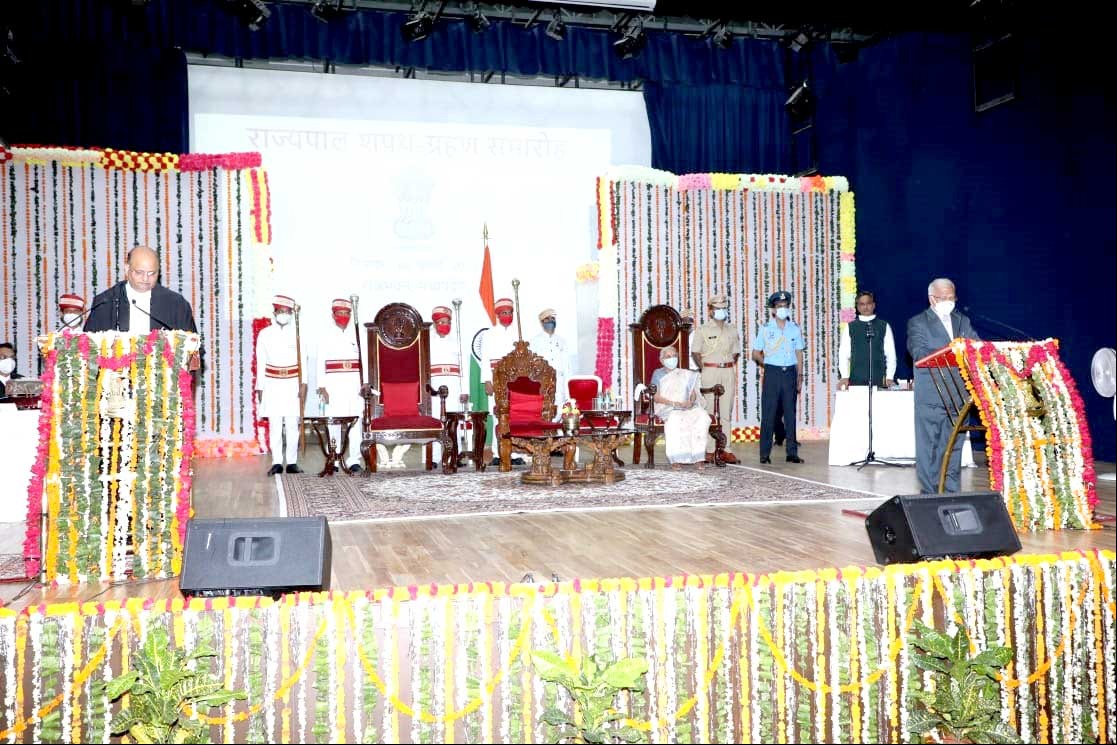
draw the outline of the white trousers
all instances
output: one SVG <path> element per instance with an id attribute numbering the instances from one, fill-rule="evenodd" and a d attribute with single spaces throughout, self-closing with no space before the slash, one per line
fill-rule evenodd
<path id="1" fill-rule="evenodd" d="M 295 415 L 279 417 L 275 416 L 269 417 L 269 447 L 272 453 L 273 465 L 282 465 L 284 461 L 289 465 L 297 463 L 299 434 L 298 429 L 299 417 Z M 283 442 L 284 428 L 287 434 L 285 449 Z"/>
<path id="2" fill-rule="evenodd" d="M 349 438 L 348 449 L 345 455 L 345 463 L 350 466 L 362 464 L 360 451 L 361 441 L 361 424 L 359 420 L 352 425 L 349 431 Z M 335 443 L 335 448 L 340 448 L 343 441 L 342 425 L 328 425 L 329 436 Z"/>

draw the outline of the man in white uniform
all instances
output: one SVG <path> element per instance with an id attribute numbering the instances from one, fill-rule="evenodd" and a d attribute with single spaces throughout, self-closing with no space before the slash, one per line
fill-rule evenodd
<path id="1" fill-rule="evenodd" d="M 437 306 L 432 311 L 431 316 L 435 333 L 430 338 L 430 385 L 436 390 L 445 385 L 449 391 L 446 401 L 446 411 L 461 411 L 463 407 L 462 392 L 461 353 L 456 336 L 452 335 L 452 310 L 446 306 Z M 441 463 L 441 442 L 435 442 L 433 451 L 435 463 Z M 463 421 L 460 426 L 465 426 Z M 431 414 L 437 415 L 436 411 Z"/>
<path id="2" fill-rule="evenodd" d="M 317 392 L 324 405 L 324 414 L 332 417 L 351 416 L 361 416 L 364 406 L 360 391 L 361 386 L 360 363 L 356 337 L 350 325 L 352 314 L 351 300 L 338 298 L 332 301 L 331 310 L 334 323 L 320 338 L 317 350 L 318 380 L 319 385 Z M 359 419 L 350 430 L 346 461 L 349 471 L 355 473 L 361 471 L 361 425 Z M 344 439 L 341 425 L 329 425 L 329 435 L 339 449 Z"/>
<path id="3" fill-rule="evenodd" d="M 63 294 L 59 299 L 58 305 L 61 318 L 61 326 L 59 330 L 69 329 L 75 332 L 81 332 L 83 316 L 85 309 L 85 301 L 80 295 L 74 294 Z"/>
<path id="4" fill-rule="evenodd" d="M 538 317 L 542 328 L 541 332 L 531 339 L 530 348 L 532 352 L 545 358 L 555 371 L 556 375 L 555 403 L 558 409 L 570 397 L 567 387 L 568 372 L 567 367 L 567 346 L 563 338 L 555 334 L 556 324 L 556 313 L 554 309 L 548 308 L 540 312 Z"/>
<path id="5" fill-rule="evenodd" d="M 499 298 L 494 304 L 498 325 L 485 331 L 482 342 L 483 350 L 481 365 L 481 374 L 488 397 L 489 412 L 495 417 L 495 401 L 493 396 L 492 377 L 493 369 L 502 358 L 514 351 L 514 344 L 518 339 L 517 332 L 512 328 L 514 319 L 514 304 L 511 298 Z M 521 465 L 524 461 L 518 455 L 513 457 L 512 462 Z M 494 458 L 491 465 L 499 465 L 499 458 Z M 494 453 L 497 449 L 494 443 L 489 443 Z"/>
<path id="6" fill-rule="evenodd" d="M 277 295 L 272 299 L 275 323 L 261 330 L 257 338 L 256 357 L 257 381 L 256 389 L 259 416 L 269 418 L 269 445 L 274 463 L 266 474 L 270 476 L 282 473 L 285 460 L 287 473 L 301 473 L 302 469 L 297 464 L 300 415 L 300 394 L 299 385 L 301 362 L 298 358 L 296 335 L 293 320 L 295 301 L 286 295 Z M 284 430 L 286 434 L 286 445 L 284 448 Z"/>

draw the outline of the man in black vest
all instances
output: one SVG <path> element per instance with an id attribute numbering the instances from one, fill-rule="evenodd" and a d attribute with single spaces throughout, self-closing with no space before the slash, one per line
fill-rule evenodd
<path id="1" fill-rule="evenodd" d="M 156 329 L 197 331 L 190 303 L 179 294 L 159 284 L 159 263 L 157 254 L 150 248 L 137 246 L 127 253 L 125 279 L 96 296 L 90 306 L 90 313 L 84 325 L 84 332 L 100 332 L 113 330 L 137 333 L 146 333 Z"/>
<path id="2" fill-rule="evenodd" d="M 875 315 L 875 296 L 871 291 L 861 290 L 856 297 L 857 319 L 848 324 L 847 333 L 841 335 L 839 346 L 839 389 L 844 390 L 851 385 L 864 386 L 870 384 L 870 354 L 873 382 L 877 387 L 892 387 L 896 366 L 896 356 L 893 334 L 889 324 Z"/>

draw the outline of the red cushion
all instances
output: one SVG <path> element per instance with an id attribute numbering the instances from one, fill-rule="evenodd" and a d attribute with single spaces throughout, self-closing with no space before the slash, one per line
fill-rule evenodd
<path id="1" fill-rule="evenodd" d="M 509 390 L 509 421 L 519 423 L 531 421 L 537 421 L 542 419 L 543 401 L 542 395 L 525 394 L 515 390 Z"/>
<path id="2" fill-rule="evenodd" d="M 380 341 L 377 342 L 376 354 L 378 371 L 378 379 L 382 385 L 384 381 L 395 382 L 404 382 L 418 380 L 420 376 L 419 355 L 419 346 L 417 341 L 405 347 L 398 348 L 387 345 Z"/>
<path id="3" fill-rule="evenodd" d="M 443 428 L 440 420 L 436 418 L 414 414 L 416 415 L 396 416 L 387 415 L 372 420 L 370 429 L 379 431 L 392 430 L 437 429 Z"/>
<path id="4" fill-rule="evenodd" d="M 541 390 L 541 382 L 533 380 L 524 376 L 520 376 L 508 384 L 508 388 L 511 393 L 513 391 L 525 394 L 539 394 Z"/>
<path id="5" fill-rule="evenodd" d="M 384 404 L 384 417 L 413 416 L 419 416 L 418 387 L 418 380 L 403 382 L 381 382 L 381 400 Z"/>
<path id="6" fill-rule="evenodd" d="M 575 400 L 580 410 L 589 410 L 593 408 L 593 399 L 599 395 L 597 380 L 591 379 L 578 379 L 568 381 L 568 391 L 569 397 Z"/>

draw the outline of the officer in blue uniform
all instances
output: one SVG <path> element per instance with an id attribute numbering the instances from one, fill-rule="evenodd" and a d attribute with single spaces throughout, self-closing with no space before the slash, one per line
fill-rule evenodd
<path id="1" fill-rule="evenodd" d="M 787 291 L 778 291 L 770 296 L 767 304 L 772 316 L 760 329 L 754 341 L 751 355 L 753 360 L 762 367 L 763 375 L 761 408 L 762 412 L 760 440 L 760 464 L 769 463 L 778 408 L 782 406 L 783 420 L 786 433 L 786 461 L 793 463 L 804 463 L 799 456 L 795 422 L 797 396 L 802 384 L 803 354 L 805 343 L 800 327 L 789 319 L 791 296 Z"/>

